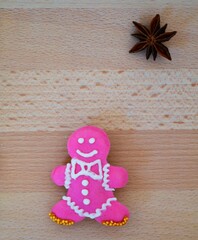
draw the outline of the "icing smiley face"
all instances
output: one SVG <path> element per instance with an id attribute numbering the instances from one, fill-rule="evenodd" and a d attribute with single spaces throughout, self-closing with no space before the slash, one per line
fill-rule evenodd
<path id="1" fill-rule="evenodd" d="M 110 149 L 110 142 L 107 135 L 106 134 L 103 130 L 93 126 L 87 126 L 77 130 L 69 137 L 67 145 L 68 150 L 69 154 L 72 158 L 82 159 L 83 161 L 90 162 L 97 159 L 100 159 L 105 161 Z"/>
<path id="2" fill-rule="evenodd" d="M 79 149 L 78 150 L 77 148 L 76 153 L 82 157 L 87 158 L 92 157 L 97 154 L 98 154 L 98 150 L 94 149 L 90 152 L 87 153 L 83 152 Z M 78 139 L 78 143 L 80 144 L 84 144 L 85 139 L 81 137 L 79 138 Z M 88 144 L 92 144 L 95 143 L 95 138 L 91 137 L 88 142 L 90 143 Z"/>

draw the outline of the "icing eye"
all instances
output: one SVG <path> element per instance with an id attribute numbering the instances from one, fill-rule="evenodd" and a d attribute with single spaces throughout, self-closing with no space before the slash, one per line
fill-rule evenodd
<path id="1" fill-rule="evenodd" d="M 95 138 L 90 138 L 89 141 L 90 144 L 93 144 L 95 142 Z"/>
<path id="2" fill-rule="evenodd" d="M 84 144 L 84 138 L 79 138 L 78 141 L 78 143 L 82 144 L 83 142 Z"/>

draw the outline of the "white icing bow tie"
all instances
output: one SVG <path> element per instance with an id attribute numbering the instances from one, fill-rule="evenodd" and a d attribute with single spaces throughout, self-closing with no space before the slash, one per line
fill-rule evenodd
<path id="1" fill-rule="evenodd" d="M 102 168 L 101 161 L 99 159 L 94 161 L 90 163 L 87 163 L 83 161 L 76 159 L 72 159 L 71 164 L 72 162 L 71 176 L 74 180 L 75 179 L 80 176 L 88 176 L 95 180 L 103 179 L 102 178 Z"/>

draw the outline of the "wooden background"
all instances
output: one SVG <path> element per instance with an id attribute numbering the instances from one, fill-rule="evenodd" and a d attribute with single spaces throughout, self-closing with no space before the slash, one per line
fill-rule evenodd
<path id="1" fill-rule="evenodd" d="M 198 4 L 196 0 L 186 1 L 182 0 L 126 1 L 113 0 L 107 1 L 43 1 L 0 0 L 0 133 L 0 240 L 33 239 L 66 239 L 75 240 L 79 239 L 94 240 L 104 239 L 165 240 L 178 240 L 197 239 L 198 233 L 198 66 Z M 93 124 L 105 129 L 109 135 L 112 146 L 109 158 L 111 164 L 124 166 L 129 172 L 129 183 L 125 189 L 116 190 L 116 195 L 131 211 L 132 217 L 128 224 L 121 228 L 108 228 L 88 219 L 71 227 L 58 226 L 49 220 L 48 213 L 53 205 L 61 198 L 65 190 L 54 185 L 50 180 L 50 172 L 56 165 L 63 164 L 69 159 L 65 147 L 68 136 L 74 129 L 87 124 Z M 134 30 L 132 20 L 148 23 L 156 13 L 161 13 L 162 24 L 168 23 L 168 30 L 178 30 L 177 34 L 167 45 L 170 49 L 173 62 L 158 57 L 156 62 L 145 60 L 144 54 L 129 55 L 128 51 L 136 41 L 130 35 Z"/>

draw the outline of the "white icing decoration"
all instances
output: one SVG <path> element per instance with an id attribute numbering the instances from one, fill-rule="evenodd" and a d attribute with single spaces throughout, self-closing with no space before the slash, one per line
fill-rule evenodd
<path id="1" fill-rule="evenodd" d="M 76 151 L 76 153 L 83 157 L 87 158 L 92 157 L 98 153 L 98 151 L 96 150 L 94 150 L 88 153 L 81 152 L 78 148 Z"/>
<path id="2" fill-rule="evenodd" d="M 84 199 L 83 201 L 84 205 L 89 205 L 90 203 L 90 199 Z"/>
<path id="3" fill-rule="evenodd" d="M 95 138 L 90 138 L 89 141 L 90 145 L 91 144 L 95 143 Z"/>
<path id="4" fill-rule="evenodd" d="M 79 216 L 84 217 L 88 217 L 92 219 L 96 218 L 97 217 L 101 216 L 101 212 L 106 210 L 108 206 L 111 206 L 111 202 L 118 200 L 114 197 L 115 198 L 108 198 L 106 202 L 102 204 L 101 208 L 97 208 L 94 213 L 89 213 L 84 211 L 84 209 L 82 209 L 77 205 L 76 204 L 76 203 L 71 201 L 71 198 L 67 196 L 63 196 L 63 200 L 67 201 L 67 205 L 70 206 L 71 209 L 75 211 Z"/>
<path id="5" fill-rule="evenodd" d="M 102 165 L 100 160 L 99 159 L 89 163 L 87 163 L 83 161 L 76 159 L 72 159 L 71 164 L 72 162 L 71 176 L 74 180 L 75 179 L 80 176 L 88 176 L 95 180 L 98 180 L 103 178 L 102 169 Z M 91 167 L 95 165 L 97 165 L 99 174 L 97 174 L 91 171 Z M 79 165 L 81 169 L 78 173 L 75 173 L 76 164 L 77 165 Z"/>
<path id="6" fill-rule="evenodd" d="M 79 138 L 78 141 L 78 143 L 82 144 L 83 142 L 84 144 L 84 138 Z"/>
<path id="7" fill-rule="evenodd" d="M 110 164 L 106 164 L 103 168 L 104 174 L 102 186 L 106 189 L 104 190 L 111 191 L 115 191 L 115 189 L 114 188 L 110 188 L 108 182 L 110 181 L 109 178 L 109 170 Z"/>
<path id="8" fill-rule="evenodd" d="M 83 180 L 82 183 L 83 186 L 87 186 L 89 183 L 89 181 L 87 180 Z"/>
<path id="9" fill-rule="evenodd" d="M 88 191 L 87 189 L 84 189 L 81 191 L 82 195 L 87 196 L 89 192 Z"/>
<path id="10" fill-rule="evenodd" d="M 66 166 L 65 173 L 65 180 L 64 185 L 66 189 L 68 189 L 70 185 L 71 181 L 70 169 L 71 165 L 69 162 Z"/>

